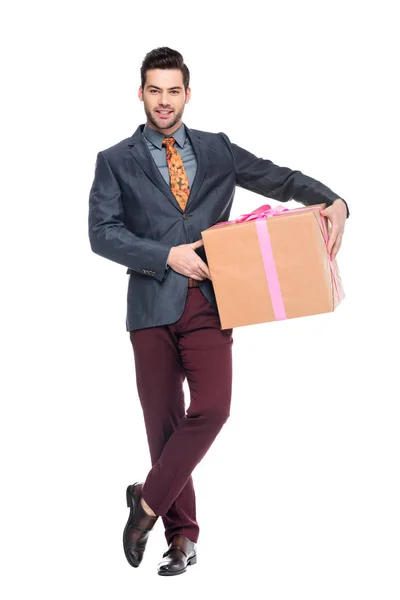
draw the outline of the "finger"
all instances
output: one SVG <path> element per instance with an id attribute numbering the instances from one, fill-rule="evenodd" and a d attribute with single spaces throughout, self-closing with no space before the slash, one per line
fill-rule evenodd
<path id="1" fill-rule="evenodd" d="M 191 246 L 194 250 L 204 245 L 204 243 L 202 239 L 190 244 Z"/>
<path id="2" fill-rule="evenodd" d="M 206 277 L 210 278 L 209 270 L 206 264 L 202 261 L 203 262 L 199 263 L 198 264 L 199 271 L 201 275 L 205 275 Z"/>
<path id="3" fill-rule="evenodd" d="M 342 235 L 339 235 L 334 246 L 332 250 L 331 257 L 333 261 L 336 257 L 341 246 L 342 240 Z"/>
<path id="4" fill-rule="evenodd" d="M 204 279 L 204 276 L 199 276 L 198 274 L 192 273 L 187 276 L 189 277 L 196 280 L 201 281 L 205 280 Z"/>
<path id="5" fill-rule="evenodd" d="M 337 239 L 339 231 L 337 226 L 333 225 L 331 230 L 330 237 L 329 235 L 327 250 L 329 255 L 330 255 L 333 247 Z"/>

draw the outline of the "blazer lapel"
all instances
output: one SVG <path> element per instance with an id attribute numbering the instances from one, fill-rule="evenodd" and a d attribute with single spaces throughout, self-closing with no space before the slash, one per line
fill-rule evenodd
<path id="1" fill-rule="evenodd" d="M 206 146 L 204 140 L 199 136 L 187 127 L 186 127 L 188 135 L 197 159 L 197 170 L 191 187 L 188 201 L 186 207 L 187 211 L 189 207 L 192 208 L 204 179 L 208 169 L 208 155 Z"/>
<path id="2" fill-rule="evenodd" d="M 173 205 L 177 209 L 181 212 L 183 212 L 171 190 L 170 186 L 166 182 L 156 165 L 147 146 L 146 142 L 143 138 L 142 133 L 144 125 L 139 125 L 128 143 L 129 149 L 133 157 L 147 175 Z M 185 210 L 192 207 L 205 176 L 208 166 L 208 157 L 206 148 L 203 140 L 196 134 L 187 127 L 186 128 L 187 132 L 197 159 L 197 171 L 191 187 L 189 198 Z"/>

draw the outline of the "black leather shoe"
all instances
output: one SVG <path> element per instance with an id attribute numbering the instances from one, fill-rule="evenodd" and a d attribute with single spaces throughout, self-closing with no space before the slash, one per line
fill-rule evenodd
<path id="1" fill-rule="evenodd" d="M 159 517 L 157 516 L 154 517 L 147 514 L 144 510 L 140 501 L 143 484 L 138 482 L 128 486 L 126 492 L 127 506 L 130 507 L 130 514 L 123 533 L 123 544 L 126 557 L 130 565 L 134 567 L 138 567 L 142 561 L 149 534 Z"/>
<path id="2" fill-rule="evenodd" d="M 183 573 L 187 570 L 187 566 L 195 564 L 197 561 L 196 544 L 190 540 L 185 536 L 178 535 L 173 537 L 167 551 L 162 556 L 167 557 L 158 564 L 158 575 L 167 576 L 177 575 Z"/>

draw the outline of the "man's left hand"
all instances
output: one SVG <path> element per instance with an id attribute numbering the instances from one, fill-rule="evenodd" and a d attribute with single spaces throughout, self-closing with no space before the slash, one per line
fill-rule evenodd
<path id="1" fill-rule="evenodd" d="M 344 232 L 347 214 L 346 204 L 343 200 L 338 199 L 333 202 L 333 204 L 322 210 L 320 214 L 327 217 L 331 224 L 331 231 L 329 237 L 327 248 L 328 253 L 331 257 L 332 260 L 334 260 L 338 252 L 342 242 L 342 237 Z"/>

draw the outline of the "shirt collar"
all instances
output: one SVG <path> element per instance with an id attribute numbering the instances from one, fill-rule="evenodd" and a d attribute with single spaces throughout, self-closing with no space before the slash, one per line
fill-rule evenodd
<path id="1" fill-rule="evenodd" d="M 162 144 L 162 140 L 166 137 L 173 137 L 178 145 L 183 148 L 186 138 L 186 132 L 184 122 L 174 133 L 169 136 L 167 136 L 153 129 L 146 124 L 145 125 L 142 134 L 159 149 L 163 148 Z"/>

